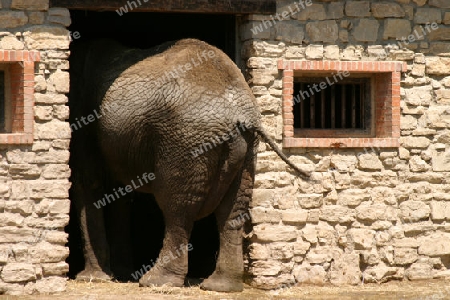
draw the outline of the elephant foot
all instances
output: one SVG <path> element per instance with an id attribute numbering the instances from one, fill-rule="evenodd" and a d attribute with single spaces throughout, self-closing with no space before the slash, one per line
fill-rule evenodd
<path id="1" fill-rule="evenodd" d="M 223 274 L 219 275 L 215 272 L 210 276 L 204 280 L 200 286 L 201 289 L 206 290 L 220 292 L 239 292 L 243 291 L 243 285 L 242 278 L 238 279 Z"/>
<path id="2" fill-rule="evenodd" d="M 111 281 L 112 277 L 104 272 L 100 270 L 84 270 L 77 274 L 75 280 L 79 281 L 96 282 L 104 282 Z"/>
<path id="3" fill-rule="evenodd" d="M 163 268 L 159 268 L 156 266 L 149 271 L 143 275 L 139 281 L 139 287 L 161 286 L 165 285 L 175 287 L 184 287 L 184 276 L 179 275 L 171 272 Z"/>

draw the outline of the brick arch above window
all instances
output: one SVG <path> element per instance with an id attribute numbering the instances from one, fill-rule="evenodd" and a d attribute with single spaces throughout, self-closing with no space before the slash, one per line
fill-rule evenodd
<path id="1" fill-rule="evenodd" d="M 2 91 L 1 94 L 0 123 L 0 144 L 33 144 L 34 104 L 34 66 L 36 61 L 40 61 L 40 54 L 38 51 L 16 50 L 0 50 L 0 72 L 2 73 L 0 86 Z"/>
<path id="2" fill-rule="evenodd" d="M 300 147 L 341 148 L 371 147 L 386 148 L 399 147 L 400 127 L 400 88 L 401 72 L 406 72 L 407 66 L 405 62 L 389 61 L 306 61 L 278 60 L 278 69 L 282 71 L 283 129 L 283 147 L 288 148 Z M 330 107 L 320 108 L 321 103 L 325 103 L 325 100 L 318 100 L 316 105 L 315 98 L 324 98 L 324 91 L 345 77 L 349 77 L 341 82 L 349 85 L 357 79 L 366 79 L 370 89 L 370 107 L 366 116 L 371 119 L 363 121 L 369 125 L 363 128 L 355 128 L 355 123 L 347 128 L 331 128 L 328 121 Z M 304 100 L 298 96 L 294 97 L 294 82 L 302 81 L 301 78 L 308 78 L 307 82 L 318 82 L 314 89 L 308 84 L 309 94 L 316 93 L 313 98 L 303 102 L 309 106 L 302 111 L 310 110 L 312 105 L 311 115 L 306 118 L 308 122 L 316 121 L 308 128 L 303 127 L 295 129 L 294 124 L 299 124 L 299 114 L 294 112 L 294 102 L 298 103 Z M 348 112 L 342 114 L 354 119 L 356 114 L 347 111 L 349 106 L 355 111 L 355 96 L 347 103 L 347 107 L 336 108 L 336 114 L 341 109 Z M 323 120 L 317 122 L 317 118 L 327 118 L 327 126 Z"/>

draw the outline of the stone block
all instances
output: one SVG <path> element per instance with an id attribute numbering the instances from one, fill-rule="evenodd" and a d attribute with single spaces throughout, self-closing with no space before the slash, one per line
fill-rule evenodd
<path id="1" fill-rule="evenodd" d="M 333 2 L 328 4 L 327 13 L 327 19 L 340 19 L 344 17 L 344 3 L 342 2 Z"/>
<path id="2" fill-rule="evenodd" d="M 417 248 L 419 247 L 419 243 L 416 238 L 402 238 L 398 239 L 394 239 L 393 244 L 395 248 Z"/>
<path id="3" fill-rule="evenodd" d="M 29 251 L 31 262 L 36 263 L 59 263 L 64 261 L 67 257 L 69 253 L 69 249 L 67 247 L 60 245 L 56 245 L 43 241 L 42 241 L 37 244 L 29 248 Z"/>
<path id="4" fill-rule="evenodd" d="M 326 205 L 328 206 L 323 206 L 320 211 L 321 211 L 319 218 L 328 222 L 337 223 L 346 223 L 354 221 L 355 217 L 355 212 L 346 207 L 339 205 Z"/>
<path id="5" fill-rule="evenodd" d="M 50 205 L 49 208 L 49 213 L 52 214 L 69 214 L 70 208 L 70 200 L 66 199 L 65 200 L 59 199 L 57 200 L 53 200 Z"/>
<path id="6" fill-rule="evenodd" d="M 371 15 L 370 12 L 370 2 L 368 1 L 346 1 L 345 10 L 345 14 L 349 17 L 366 17 Z"/>
<path id="7" fill-rule="evenodd" d="M 10 28 L 14 28 L 22 26 L 28 23 L 28 18 L 25 13 L 26 12 L 20 11 L 0 11 L 0 28 L 6 29 Z"/>
<path id="8" fill-rule="evenodd" d="M 306 242 L 301 240 L 294 243 L 294 255 L 305 255 L 308 251 L 310 248 L 311 244 L 308 242 Z"/>
<path id="9" fill-rule="evenodd" d="M 34 286 L 35 293 L 48 294 L 52 293 L 50 294 L 67 291 L 66 290 L 66 284 L 67 278 L 59 276 L 53 276 L 49 277 L 46 277 L 39 280 L 38 280 Z"/>
<path id="10" fill-rule="evenodd" d="M 418 106 L 422 105 L 423 106 L 429 106 L 431 102 L 433 97 L 432 92 L 433 94 L 433 90 L 431 86 L 424 86 L 420 87 L 415 87 L 407 89 L 404 89 L 405 95 L 404 99 L 406 104 L 411 105 Z"/>
<path id="11" fill-rule="evenodd" d="M 410 159 L 409 163 L 410 169 L 413 172 L 425 172 L 429 170 L 431 168 L 421 157 L 417 156 L 412 156 Z"/>
<path id="12" fill-rule="evenodd" d="M 293 258 L 294 256 L 294 247 L 292 243 L 286 243 L 282 242 L 280 243 L 271 243 L 270 247 L 271 249 L 272 258 L 276 259 L 277 260 L 289 260 Z"/>
<path id="13" fill-rule="evenodd" d="M 328 45 L 324 47 L 324 58 L 328 60 L 339 60 L 340 52 L 339 46 L 335 45 Z"/>
<path id="14" fill-rule="evenodd" d="M 299 24 L 298 22 L 294 21 L 284 21 L 276 23 L 275 28 L 276 36 L 275 34 L 275 39 L 284 41 L 295 44 L 302 44 L 302 42 L 304 38 L 304 27 Z"/>
<path id="15" fill-rule="evenodd" d="M 69 73 L 65 71 L 57 70 L 49 76 L 49 83 L 54 85 L 55 91 L 59 93 L 69 93 L 70 82 Z"/>
<path id="16" fill-rule="evenodd" d="M 338 26 L 335 20 L 327 20 L 325 21 L 319 21 L 311 22 L 307 23 L 306 27 L 306 31 L 308 35 L 312 42 L 316 42 L 333 43 L 338 39 Z"/>
<path id="17" fill-rule="evenodd" d="M 322 206 L 323 200 L 323 195 L 321 194 L 298 194 L 296 198 L 300 206 L 301 207 L 305 209 L 318 208 Z"/>
<path id="18" fill-rule="evenodd" d="M 425 137 L 418 137 L 406 136 L 400 138 L 400 143 L 402 147 L 409 149 L 417 148 L 422 149 L 426 148 L 431 144 L 430 139 L 429 139 Z"/>
<path id="19" fill-rule="evenodd" d="M 68 9 L 64 8 L 50 8 L 48 12 L 48 14 L 47 18 L 48 22 L 64 26 L 64 27 L 68 27 L 71 23 L 70 13 Z"/>
<path id="20" fill-rule="evenodd" d="M 68 163 L 70 152 L 66 150 L 55 150 L 51 149 L 47 152 L 41 152 L 37 153 L 35 159 L 35 163 L 50 164 L 48 163 L 63 164 Z"/>
<path id="21" fill-rule="evenodd" d="M 347 284 L 356 285 L 360 283 L 362 274 L 359 266 L 360 262 L 359 255 L 356 253 L 347 253 L 333 259 L 329 273 L 330 278 L 330 282 L 335 285 L 343 285 Z"/>
<path id="22" fill-rule="evenodd" d="M 28 13 L 29 23 L 35 25 L 40 25 L 44 23 L 45 19 L 45 14 L 44 12 L 34 11 Z"/>
<path id="23" fill-rule="evenodd" d="M 409 20 L 399 19 L 393 19 L 389 18 L 384 21 L 384 27 L 383 38 L 384 40 L 391 39 L 397 39 L 401 40 L 403 38 L 407 38 L 410 33 L 411 35 L 411 23 Z"/>
<path id="24" fill-rule="evenodd" d="M 69 32 L 64 28 L 56 26 L 42 25 L 37 25 L 29 28 L 23 34 L 26 47 L 30 49 L 42 50 L 59 49 L 65 50 L 69 49 L 69 45 L 70 41 L 69 36 Z"/>
<path id="25" fill-rule="evenodd" d="M 39 93 L 35 93 L 34 96 L 36 104 L 64 104 L 68 102 L 68 97 L 62 94 L 55 94 L 49 93 L 43 94 Z"/>
<path id="26" fill-rule="evenodd" d="M 53 108 L 53 116 L 58 119 L 61 120 L 65 120 L 69 119 L 69 107 L 65 105 L 54 105 Z"/>
<path id="27" fill-rule="evenodd" d="M 10 263 L 3 267 L 0 277 L 3 281 L 8 283 L 21 282 L 25 282 L 36 279 L 35 269 L 33 265 L 29 263 Z"/>
<path id="28" fill-rule="evenodd" d="M 240 36 L 242 40 L 257 39 L 269 39 L 273 25 L 272 21 L 268 20 L 263 20 L 265 21 L 254 21 L 247 23 L 242 26 L 241 27 Z"/>
<path id="29" fill-rule="evenodd" d="M 4 50 L 20 50 L 24 49 L 24 44 L 20 41 L 14 36 L 4 36 L 0 41 L 0 48 Z"/>
<path id="30" fill-rule="evenodd" d="M 43 178 L 48 179 L 65 179 L 70 177 L 70 169 L 68 165 L 62 164 L 50 164 L 52 165 L 48 165 L 44 166 L 42 173 Z"/>
<path id="31" fill-rule="evenodd" d="M 252 243 L 249 247 L 249 254 L 252 259 L 257 260 L 265 260 L 269 259 L 271 255 L 269 247 L 266 245 L 256 243 Z"/>
<path id="32" fill-rule="evenodd" d="M 406 15 L 404 10 L 399 4 L 395 3 L 383 2 L 379 2 L 381 3 L 372 3 L 371 8 L 372 13 L 375 18 L 380 18 L 397 17 L 402 18 Z"/>
<path id="33" fill-rule="evenodd" d="M 308 216 L 308 211 L 306 210 L 301 210 L 289 209 L 291 210 L 286 210 L 281 212 L 281 220 L 286 224 L 293 224 L 295 225 L 302 224 L 306 223 Z"/>
<path id="34" fill-rule="evenodd" d="M 4 212 L 0 214 L 0 226 L 22 226 L 24 221 L 24 217 L 17 213 L 14 213 Z"/>
<path id="35" fill-rule="evenodd" d="M 311 267 L 308 263 L 304 265 L 299 265 L 294 267 L 293 273 L 297 282 L 308 284 L 306 283 L 312 284 L 323 285 L 327 280 L 327 272 L 322 268 L 324 267 L 316 265 L 312 266 Z"/>
<path id="36" fill-rule="evenodd" d="M 50 276 L 54 275 L 63 276 L 69 271 L 69 265 L 65 262 L 60 262 L 56 263 L 43 263 L 42 266 L 44 276 Z"/>
<path id="37" fill-rule="evenodd" d="M 418 257 L 417 251 L 416 249 L 408 248 L 397 248 L 395 249 L 394 250 L 394 263 L 398 265 L 408 265 L 413 263 L 417 261 Z"/>
<path id="38" fill-rule="evenodd" d="M 444 201 L 431 201 L 430 205 L 431 211 L 431 219 L 434 221 L 440 222 L 446 220 L 450 220 L 450 203 L 448 203 Z"/>
<path id="39" fill-rule="evenodd" d="M 281 270 L 281 263 L 278 261 L 273 260 L 269 260 L 263 261 L 259 260 L 252 263 L 252 274 L 256 276 L 275 276 L 279 274 Z"/>
<path id="40" fill-rule="evenodd" d="M 347 231 L 347 238 L 353 245 L 355 250 L 357 250 L 372 249 L 375 245 L 375 232 L 374 230 L 359 228 L 352 228 Z"/>
<path id="41" fill-rule="evenodd" d="M 9 172 L 13 179 L 35 179 L 39 177 L 41 173 L 40 169 L 37 165 L 31 164 L 11 164 L 9 168 Z"/>
<path id="42" fill-rule="evenodd" d="M 313 3 L 313 4 L 309 6 L 305 9 L 296 14 L 295 18 L 300 21 L 314 20 L 315 21 L 324 20 L 328 17 L 327 16 L 324 5 L 322 4 Z"/>
<path id="43" fill-rule="evenodd" d="M 367 201 L 371 199 L 371 195 L 365 190 L 361 189 L 344 189 L 338 193 L 338 197 L 337 204 L 351 207 L 355 207 L 361 204 L 362 202 Z"/>
<path id="44" fill-rule="evenodd" d="M 432 170 L 436 172 L 449 172 L 450 170 L 450 153 L 446 152 L 434 152 L 432 155 Z"/>
<path id="45" fill-rule="evenodd" d="M 294 240 L 297 238 L 296 229 L 295 227 L 289 226 L 273 225 L 261 224 L 253 227 L 253 233 L 254 237 L 252 237 L 258 241 L 265 242 L 286 242 Z"/>
<path id="46" fill-rule="evenodd" d="M 450 39 L 450 28 L 441 26 L 437 29 L 432 31 L 428 34 L 428 39 L 431 41 L 449 41 Z"/>
<path id="47" fill-rule="evenodd" d="M 394 279 L 401 280 L 404 278 L 404 273 L 402 268 L 393 267 L 389 267 L 384 264 L 385 263 L 381 263 L 375 266 L 369 266 L 364 272 L 363 276 L 365 280 L 365 282 L 368 282 L 379 283 Z"/>
<path id="48" fill-rule="evenodd" d="M 365 222 L 374 222 L 377 220 L 385 220 L 388 216 L 386 215 L 387 207 L 386 205 L 382 204 L 360 204 L 356 209 L 356 215 L 357 219 L 362 221 Z"/>
<path id="49" fill-rule="evenodd" d="M 444 15 L 443 23 L 448 25 L 449 23 L 450 25 L 450 12 L 445 12 Z"/>
<path id="50" fill-rule="evenodd" d="M 370 42 L 374 42 L 378 39 L 378 35 L 379 23 L 377 20 L 361 19 L 358 24 L 353 31 L 353 35 L 354 37 L 357 41 Z"/>
<path id="51" fill-rule="evenodd" d="M 305 54 L 307 59 L 323 59 L 324 48 L 323 45 L 309 45 L 306 47 Z"/>
<path id="52" fill-rule="evenodd" d="M 432 6 L 440 8 L 450 8 L 450 3 L 446 0 L 429 0 L 429 5 Z"/>
<path id="53" fill-rule="evenodd" d="M 411 200 L 407 200 L 409 201 L 402 202 L 399 206 L 400 209 L 399 216 L 404 222 L 416 222 L 429 218 L 431 210 L 429 206 L 423 202 L 419 201 Z"/>
<path id="54" fill-rule="evenodd" d="M 421 24 L 434 23 L 432 22 L 438 23 L 438 24 L 442 22 L 441 10 L 440 9 L 432 8 L 417 8 L 417 10 L 414 16 L 414 22 L 417 24 Z"/>
<path id="55" fill-rule="evenodd" d="M 450 58 L 444 57 L 426 57 L 426 70 L 427 74 L 432 75 L 450 75 Z"/>
<path id="56" fill-rule="evenodd" d="M 425 280 L 433 278 L 432 273 L 432 265 L 428 263 L 421 262 L 417 262 L 413 264 L 405 271 L 405 276 L 410 280 Z"/>
<path id="57" fill-rule="evenodd" d="M 425 76 L 425 70 L 426 66 L 423 64 L 416 64 L 416 62 L 413 66 L 413 69 L 411 71 L 411 75 L 419 77 L 421 77 Z"/>
<path id="58" fill-rule="evenodd" d="M 35 125 L 35 129 L 36 135 L 39 139 L 46 140 L 65 138 L 70 139 L 71 133 L 70 124 L 66 122 L 58 120 L 52 120 L 52 121 Z"/>
<path id="59" fill-rule="evenodd" d="M 373 171 L 377 171 L 381 170 L 383 166 L 381 161 L 380 160 L 377 155 L 366 153 L 368 154 L 364 154 L 358 155 L 359 167 L 360 169 L 364 170 Z"/>
<path id="60" fill-rule="evenodd" d="M 432 54 L 442 56 L 450 56 L 450 43 L 446 42 L 434 42 L 430 44 L 429 49 L 429 53 Z"/>

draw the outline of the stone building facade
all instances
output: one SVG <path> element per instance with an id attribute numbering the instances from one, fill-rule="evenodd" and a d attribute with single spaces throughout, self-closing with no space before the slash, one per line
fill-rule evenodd
<path id="1" fill-rule="evenodd" d="M 389 280 L 447 278 L 450 274 L 450 210 L 449 201 L 450 144 L 450 2 L 446 0 L 345 1 L 338 0 L 291 1 L 277 0 L 275 15 L 253 14 L 241 16 L 238 23 L 240 61 L 262 111 L 264 127 L 296 164 L 312 171 L 311 180 L 302 180 L 264 144 L 260 143 L 255 190 L 250 212 L 252 227 L 249 237 L 246 258 L 249 284 L 262 288 L 276 288 L 301 283 L 357 284 L 361 282 L 384 282 Z M 71 22 L 69 10 L 65 8 L 49 8 L 49 0 L 0 0 L 0 69 L 10 83 L 10 114 L 6 116 L 10 133 L 0 134 L 0 294 L 25 294 L 64 291 L 66 282 L 68 247 L 64 228 L 69 222 L 69 154 L 70 130 L 66 95 L 69 91 L 69 46 L 72 35 L 67 29 Z M 294 104 L 299 98 L 294 93 L 296 80 L 307 73 L 325 78 L 344 71 L 356 78 L 370 77 L 373 128 L 370 135 L 304 136 L 295 126 Z"/>
<path id="2" fill-rule="evenodd" d="M 248 255 L 248 264 L 253 286 L 272 288 L 300 283 L 358 284 L 362 282 L 384 282 L 389 280 L 445 278 L 449 277 L 450 241 L 449 179 L 450 165 L 450 1 L 440 0 L 351 1 L 317 1 L 277 1 L 277 15 L 249 15 L 241 28 L 242 58 L 247 67 L 249 82 L 261 107 L 265 126 L 295 162 L 311 170 L 313 180 L 306 181 L 299 178 L 264 144 L 260 144 L 255 190 L 251 210 L 252 230 Z M 375 137 L 327 136 L 299 137 L 293 126 L 293 103 L 300 98 L 293 91 L 293 82 L 304 73 L 310 72 L 327 76 L 344 70 L 368 76 L 385 77 L 373 83 L 376 126 Z"/>
<path id="3" fill-rule="evenodd" d="M 0 258 L 0 293 L 15 294 L 64 291 L 66 282 L 65 274 L 69 270 L 65 260 L 69 253 L 67 246 L 67 237 L 64 228 L 69 220 L 69 182 L 70 170 L 68 164 L 69 154 L 70 129 L 67 120 L 69 113 L 66 95 L 69 91 L 68 52 L 70 40 L 69 33 L 66 27 L 71 23 L 68 9 L 49 9 L 49 0 L 26 1 L 22 0 L 0 1 L 0 43 L 0 64 L 11 82 L 11 97 L 15 98 L 10 113 L 16 128 L 12 128 L 12 133 L 0 134 Z"/>

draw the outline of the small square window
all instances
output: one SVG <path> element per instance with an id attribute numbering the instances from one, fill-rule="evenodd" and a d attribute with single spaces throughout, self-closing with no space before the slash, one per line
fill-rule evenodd
<path id="1" fill-rule="evenodd" d="M 38 51 L 15 50 L 0 50 L 0 144 L 32 144 L 34 139 L 33 133 L 34 115 L 33 109 L 34 103 L 34 62 L 40 60 L 40 55 Z"/>
<path id="2" fill-rule="evenodd" d="M 329 76 L 323 77 L 310 77 L 304 76 L 294 77 L 294 92 L 293 97 L 294 105 L 293 109 L 294 117 L 294 128 L 295 136 L 309 137 L 318 134 L 322 137 L 353 136 L 372 136 L 372 113 L 371 78 L 346 78 L 339 80 L 331 74 Z"/>
<path id="3" fill-rule="evenodd" d="M 400 82 L 401 72 L 406 70 L 406 63 L 400 62 L 344 61 L 288 61 L 280 60 L 277 68 L 283 71 L 283 89 L 282 93 L 283 107 L 283 147 L 399 147 L 400 127 Z"/>

